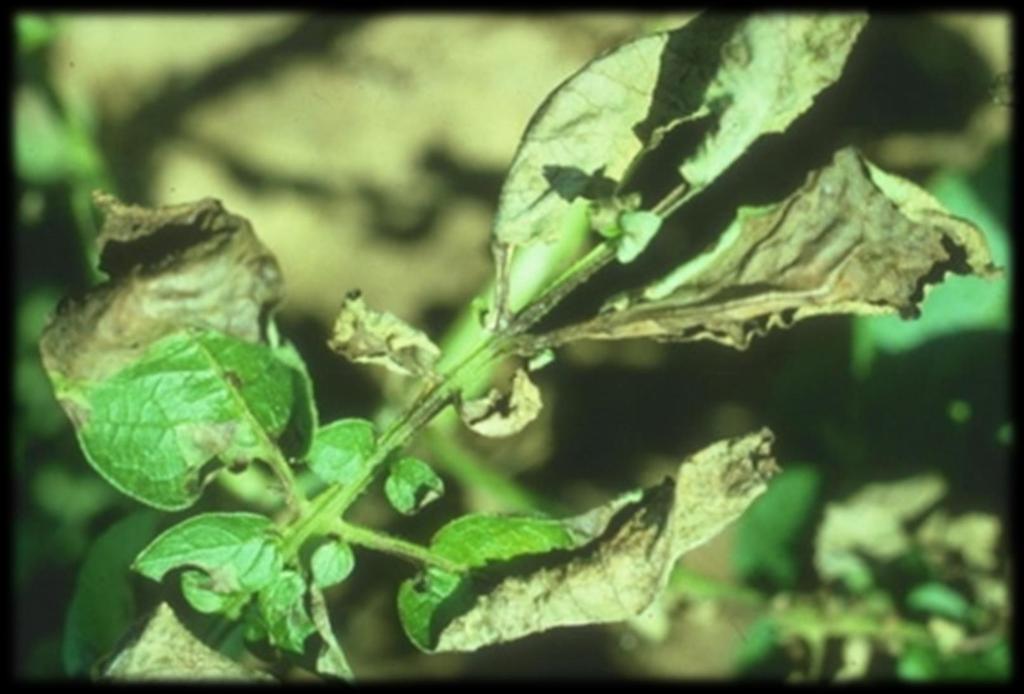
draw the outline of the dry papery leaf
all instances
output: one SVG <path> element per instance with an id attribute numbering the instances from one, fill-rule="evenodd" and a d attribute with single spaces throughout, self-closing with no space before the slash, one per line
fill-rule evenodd
<path id="1" fill-rule="evenodd" d="M 611 303 L 596 318 L 536 338 L 530 345 L 537 349 L 581 339 L 616 339 L 646 337 L 667 341 L 710 339 L 743 350 L 753 337 L 815 315 L 897 313 L 906 318 L 916 316 L 929 287 L 949 274 L 972 274 L 987 278 L 998 276 L 982 232 L 969 222 L 948 214 L 934 198 L 912 183 L 877 169 L 850 147 L 837 152 L 831 165 L 811 173 L 804 185 L 784 201 L 764 207 L 743 208 L 712 249 L 675 270 L 660 281 Z"/>
<path id="2" fill-rule="evenodd" d="M 414 376 L 427 376 L 433 372 L 433 368 L 440 355 L 440 349 L 423 333 L 392 314 L 367 307 L 360 291 L 354 290 L 347 295 L 336 319 L 328 345 L 332 350 L 353 362 L 378 364 L 395 373 Z"/>
<path id="3" fill-rule="evenodd" d="M 940 500 L 946 494 L 946 484 L 940 476 L 924 475 L 896 482 L 871 484 L 844 502 L 828 504 L 816 538 L 814 563 L 820 577 L 824 580 L 839 578 L 846 574 L 852 565 L 860 565 L 859 553 L 880 560 L 891 560 L 905 553 L 911 545 L 911 537 L 905 526 Z"/>
<path id="4" fill-rule="evenodd" d="M 94 201 L 106 214 L 97 242 L 101 252 L 100 267 L 111 278 L 79 298 L 63 301 L 41 335 L 41 353 L 47 371 L 73 381 L 101 381 L 137 359 L 153 342 L 184 327 L 210 328 L 253 343 L 263 338 L 263 320 L 283 296 L 283 279 L 276 259 L 256 237 L 248 220 L 225 211 L 220 202 L 209 197 L 197 202 L 151 209 L 123 204 L 108 194 L 94 193 Z"/>
<path id="5" fill-rule="evenodd" d="M 537 417 L 542 408 L 540 391 L 530 379 L 525 370 L 519 368 L 514 375 L 509 393 L 503 395 L 498 389 L 492 389 L 486 396 L 461 403 L 458 411 L 464 423 L 473 431 L 487 437 L 506 437 L 518 433 Z"/>
<path id="6" fill-rule="evenodd" d="M 103 672 L 103 678 L 124 681 L 236 681 L 273 682 L 274 678 L 265 673 L 247 668 L 211 649 L 197 639 L 181 624 L 172 610 L 166 603 L 161 603 L 147 623 L 138 639 L 115 656 Z"/>
<path id="7" fill-rule="evenodd" d="M 511 640 L 556 627 L 621 621 L 638 614 L 648 607 L 664 588 L 673 565 L 681 555 L 708 541 L 734 520 L 766 489 L 768 479 L 779 471 L 770 451 L 773 435 L 767 428 L 748 435 L 720 441 L 687 458 L 681 465 L 676 479 L 668 478 L 658 486 L 624 496 L 580 516 L 564 521 L 577 539 L 574 548 L 543 557 L 531 569 L 505 576 L 477 595 L 471 608 L 448 623 L 439 634 L 436 651 L 472 651 L 486 645 Z"/>

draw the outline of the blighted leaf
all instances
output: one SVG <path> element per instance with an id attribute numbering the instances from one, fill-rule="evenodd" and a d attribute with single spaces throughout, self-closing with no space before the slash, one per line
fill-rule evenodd
<path id="1" fill-rule="evenodd" d="M 354 291 L 349 293 L 336 320 L 328 344 L 332 350 L 354 362 L 378 364 L 393 372 L 405 375 L 424 376 L 431 374 L 440 354 L 439 348 L 422 332 L 409 325 L 390 313 L 377 311 L 366 306 L 360 292 Z"/>
<path id="2" fill-rule="evenodd" d="M 324 675 L 350 682 L 354 680 L 354 675 L 345 655 L 336 638 L 330 623 L 328 610 L 321 589 L 314 583 L 310 588 L 310 601 L 313 622 L 317 632 L 323 641 L 316 663 L 317 672 Z"/>
<path id="3" fill-rule="evenodd" d="M 860 680 L 867 674 L 871 660 L 872 644 L 870 638 L 862 636 L 850 636 L 844 642 L 842 648 L 842 665 L 834 677 L 834 681 L 839 682 Z"/>
<path id="4" fill-rule="evenodd" d="M 939 508 L 927 517 L 915 534 L 918 541 L 927 551 L 941 555 L 950 552 L 959 554 L 967 566 L 976 571 L 991 571 L 997 567 L 999 558 L 997 554 L 998 543 L 1001 530 L 1000 520 L 995 515 L 980 513 L 969 513 L 953 518 Z"/>
<path id="5" fill-rule="evenodd" d="M 99 193 L 95 202 L 107 212 L 99 240 L 102 268 L 111 278 L 80 297 L 63 301 L 44 330 L 40 345 L 43 361 L 60 403 L 74 424 L 87 459 L 115 487 L 141 501 L 163 509 L 182 509 L 193 503 L 201 490 L 200 467 L 216 458 L 229 465 L 270 458 L 278 444 L 294 455 L 303 453 L 313 426 L 309 389 L 298 373 L 262 342 L 265 318 L 281 297 L 281 273 L 273 256 L 259 243 L 246 219 L 226 213 L 216 200 L 152 209 L 124 205 Z"/>
<path id="6" fill-rule="evenodd" d="M 163 532 L 139 554 L 133 565 L 133 569 L 158 582 L 169 571 L 183 567 L 195 567 L 206 573 L 210 580 L 207 590 L 225 594 L 257 591 L 271 583 L 281 573 L 283 561 L 274 524 L 264 516 L 248 513 L 206 513 L 189 518 Z"/>
<path id="7" fill-rule="evenodd" d="M 596 58 L 554 90 L 530 121 L 502 189 L 494 230 L 495 238 L 508 245 L 521 245 L 543 238 L 553 230 L 570 202 L 580 195 L 595 200 L 603 188 L 618 186 L 642 153 L 656 146 L 667 130 L 682 122 L 708 117 L 715 120 L 697 154 L 683 164 L 684 177 L 695 188 L 705 186 L 761 134 L 781 131 L 810 105 L 815 95 L 838 77 L 853 42 L 867 18 L 863 14 L 752 15 L 704 13 L 677 30 L 639 38 Z"/>
<path id="8" fill-rule="evenodd" d="M 828 167 L 812 173 L 801 188 L 781 203 L 757 208 L 743 208 L 712 249 L 591 320 L 553 333 L 540 342 L 543 347 L 582 338 L 607 339 L 646 337 L 675 341 L 711 339 L 738 349 L 746 349 L 752 337 L 815 315 L 845 313 L 867 314 L 898 313 L 906 318 L 916 316 L 929 286 L 942 280 L 948 272 L 991 277 L 997 275 L 982 233 L 970 223 L 946 213 L 930 195 L 909 182 L 878 170 L 851 149 L 842 149 Z"/>
<path id="9" fill-rule="evenodd" d="M 367 465 L 375 447 L 376 436 L 373 424 L 366 420 L 352 418 L 334 421 L 320 428 L 316 433 L 308 456 L 310 468 L 323 480 L 329 483 L 347 483 L 359 477 Z"/>
<path id="10" fill-rule="evenodd" d="M 316 630 L 306 610 L 304 599 L 307 588 L 304 580 L 301 575 L 293 571 L 283 571 L 278 573 L 272 582 L 261 590 L 258 597 L 259 609 L 266 627 L 268 639 L 272 645 L 302 654 L 305 639 Z"/>
<path id="11" fill-rule="evenodd" d="M 262 319 L 282 297 L 282 277 L 274 256 L 259 242 L 246 219 L 226 212 L 218 201 L 207 198 L 196 203 L 151 209 L 123 205 L 110 196 L 98 193 L 94 198 L 106 215 L 97 243 L 101 252 L 100 266 L 112 279 L 81 296 L 63 301 L 40 339 L 43 359 L 48 372 L 73 381 L 99 382 L 137 360 L 155 341 L 186 326 L 215 330 L 252 343 L 262 339 Z"/>
<path id="12" fill-rule="evenodd" d="M 404 457 L 392 464 L 389 475 L 385 483 L 385 493 L 392 506 L 401 513 L 411 516 L 444 493 L 444 483 L 426 462 L 410 457 Z"/>
<path id="13" fill-rule="evenodd" d="M 493 388 L 486 396 L 461 403 L 459 410 L 463 422 L 476 433 L 490 437 L 503 437 L 510 436 L 520 431 L 537 417 L 542 407 L 539 389 L 533 383 L 524 369 L 518 369 L 514 376 L 509 394 L 504 394 Z"/>
<path id="14" fill-rule="evenodd" d="M 341 582 L 350 574 L 354 567 L 354 557 L 351 547 L 347 544 L 338 540 L 331 539 L 317 547 L 310 560 L 310 567 L 313 579 L 312 585 L 321 588 L 326 588 Z"/>
<path id="15" fill-rule="evenodd" d="M 461 520 L 449 525 L 432 541 L 432 551 L 471 569 L 463 574 L 432 568 L 400 587 L 399 612 L 407 634 L 419 648 L 430 651 L 468 651 L 561 626 L 620 621 L 641 613 L 657 598 L 679 556 L 710 539 L 743 512 L 766 488 L 767 479 L 778 471 L 770 454 L 771 432 L 764 430 L 747 436 L 721 441 L 688 458 L 680 467 L 678 478 L 640 492 L 628 494 L 583 515 L 561 521 L 531 519 L 537 529 L 527 532 L 512 519 L 494 520 L 496 531 L 479 519 Z M 510 542 L 501 529 L 512 533 Z"/>
<path id="16" fill-rule="evenodd" d="M 113 658 L 103 674 L 104 678 L 128 681 L 148 680 L 159 681 L 178 681 L 182 680 L 203 681 L 223 680 L 242 681 L 274 681 L 269 675 L 240 665 L 211 649 L 193 636 L 179 621 L 169 606 L 162 602 L 146 625 L 139 638 Z"/>
<path id="17" fill-rule="evenodd" d="M 848 582 L 850 572 L 864 570 L 863 556 L 885 561 L 897 558 L 909 550 L 911 539 L 905 525 L 922 514 L 946 494 L 946 485 L 939 476 L 925 475 L 891 483 L 869 485 L 845 502 L 828 504 L 816 538 L 814 563 L 819 576 L 826 581 L 840 579 Z"/>
<path id="18" fill-rule="evenodd" d="M 299 372 L 280 361 L 271 348 L 219 333 L 188 329 L 168 335 L 155 343 L 131 365 L 98 381 L 55 380 L 57 397 L 74 422 L 86 460 L 114 487 L 136 499 L 161 509 L 174 510 L 189 507 L 198 497 L 206 480 L 201 478 L 204 466 L 215 459 L 230 466 L 280 458 L 279 447 L 290 441 L 296 453 L 308 444 L 308 431 L 312 425 L 308 391 Z"/>
<path id="19" fill-rule="evenodd" d="M 564 82 L 544 102 L 529 122 L 502 189 L 493 230 L 495 241 L 509 248 L 550 241 L 576 197 L 595 200 L 617 192 L 644 153 L 657 146 L 667 131 L 684 122 L 700 122 L 704 133 L 693 155 L 684 159 L 680 169 L 692 197 L 723 172 L 759 135 L 781 131 L 810 106 L 816 94 L 837 79 L 855 39 L 866 20 L 866 15 L 837 13 L 805 15 L 761 14 L 750 15 L 703 13 L 678 30 L 641 37 L 601 55 Z"/>

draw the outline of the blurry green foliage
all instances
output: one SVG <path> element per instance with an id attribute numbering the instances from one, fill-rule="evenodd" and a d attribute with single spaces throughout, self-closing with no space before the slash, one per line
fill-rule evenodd
<path id="1" fill-rule="evenodd" d="M 801 538 L 807 534 L 818 499 L 821 472 L 811 466 L 790 464 L 783 466 L 783 472 L 773 480 L 766 491 L 739 520 L 733 555 L 733 563 L 739 576 L 747 582 L 766 582 L 776 589 L 788 589 L 794 586 L 800 568 L 798 550 Z"/>

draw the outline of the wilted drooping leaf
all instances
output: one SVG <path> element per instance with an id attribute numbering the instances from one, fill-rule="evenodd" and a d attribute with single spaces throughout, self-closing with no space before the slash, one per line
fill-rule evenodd
<path id="1" fill-rule="evenodd" d="M 438 498 L 444 493 L 444 483 L 426 462 L 410 457 L 404 457 L 392 464 L 389 475 L 385 482 L 385 493 L 392 506 L 402 514 L 411 515 Z"/>
<path id="2" fill-rule="evenodd" d="M 939 476 L 925 475 L 896 482 L 869 485 L 845 502 L 828 504 L 816 538 L 814 564 L 819 575 L 824 581 L 840 579 L 855 589 L 866 588 L 871 582 L 871 573 L 863 558 L 868 557 L 885 561 L 894 559 L 908 551 L 912 540 L 905 525 L 918 517 L 945 495 L 947 486 Z"/>
<path id="3" fill-rule="evenodd" d="M 752 337 L 815 315 L 849 313 L 864 314 L 897 313 L 907 318 L 916 315 L 930 285 L 942 280 L 948 272 L 992 277 L 997 274 L 982 233 L 970 223 L 946 213 L 930 195 L 911 183 L 877 169 L 850 148 L 839 151 L 830 165 L 812 173 L 800 189 L 781 203 L 757 208 L 743 208 L 712 249 L 677 269 L 665 278 L 615 305 L 588 322 L 556 331 L 539 341 L 541 346 L 555 345 L 577 339 L 615 339 L 645 337 L 674 341 L 709 339 L 740 349 L 746 348 Z"/>
<path id="4" fill-rule="evenodd" d="M 461 403 L 459 413 L 464 423 L 473 431 L 484 436 L 493 437 L 505 437 L 518 433 L 537 417 L 542 407 L 540 392 L 525 370 L 519 369 L 514 375 L 509 394 L 502 394 L 498 389 L 492 389 L 486 396 Z"/>
<path id="5" fill-rule="evenodd" d="M 101 266 L 112 278 L 79 298 L 63 302 L 41 336 L 41 355 L 57 397 L 73 423 L 88 462 L 115 487 L 134 498 L 161 509 L 182 509 L 194 502 L 202 490 L 201 467 L 214 460 L 233 466 L 280 457 L 279 447 L 294 455 L 304 454 L 316 421 L 308 379 L 286 348 L 262 345 L 268 312 L 281 298 L 281 275 L 275 260 L 256 238 L 246 220 L 226 213 L 217 201 L 208 199 L 189 205 L 150 209 L 122 205 L 109 196 L 97 195 L 97 201 L 108 213 L 100 236 Z"/>
<path id="6" fill-rule="evenodd" d="M 161 603 L 137 640 L 114 657 L 103 674 L 103 678 L 127 681 L 149 680 L 154 681 L 217 681 L 221 680 L 240 681 L 274 681 L 268 674 L 244 667 L 211 649 L 193 636 L 178 620 L 171 608 L 165 603 Z"/>
<path id="7" fill-rule="evenodd" d="M 185 567 L 201 569 L 205 577 L 197 572 L 187 572 L 183 577 L 183 587 L 190 600 L 200 611 L 213 612 L 228 609 L 234 612 L 242 606 L 237 599 L 260 590 L 275 580 L 282 570 L 283 561 L 274 524 L 264 516 L 248 513 L 207 513 L 192 517 L 166 530 L 142 551 L 133 564 L 134 570 L 158 582 L 168 571 Z"/>
<path id="8" fill-rule="evenodd" d="M 739 516 L 766 488 L 766 481 L 778 470 L 770 454 L 771 432 L 764 430 L 747 436 L 721 441 L 688 458 L 680 467 L 678 477 L 641 492 L 630 493 L 578 517 L 560 521 L 540 519 L 490 518 L 492 529 L 481 518 L 460 519 L 439 532 L 431 546 L 432 551 L 468 569 L 463 574 L 432 568 L 402 585 L 399 594 L 399 610 L 406 633 L 419 648 L 431 651 L 468 651 L 557 627 L 618 621 L 637 615 L 650 605 L 664 587 L 674 562 L 684 553 L 706 542 Z"/>
<path id="9" fill-rule="evenodd" d="M 440 354 L 440 349 L 424 334 L 390 313 L 378 311 L 367 307 L 360 293 L 354 291 L 349 293 L 335 321 L 328 345 L 335 352 L 354 362 L 378 364 L 393 372 L 404 375 L 423 376 L 431 374 Z"/>
<path id="10" fill-rule="evenodd" d="M 596 200 L 616 194 L 644 154 L 657 146 L 667 131 L 685 122 L 701 123 L 703 135 L 693 153 L 680 153 L 680 169 L 690 198 L 705 188 L 761 135 L 782 131 L 812 104 L 814 96 L 837 79 L 867 15 L 837 13 L 796 15 L 774 14 L 751 15 L 703 13 L 679 29 L 639 38 L 601 55 L 564 82 L 542 104 L 529 123 L 502 188 L 493 231 L 495 241 L 508 249 L 551 240 L 576 197 Z"/>

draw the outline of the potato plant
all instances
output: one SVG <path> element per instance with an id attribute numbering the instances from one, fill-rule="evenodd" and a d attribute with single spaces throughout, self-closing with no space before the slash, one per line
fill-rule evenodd
<path id="1" fill-rule="evenodd" d="M 661 276 L 607 297 L 599 309 L 580 319 L 551 324 L 555 308 L 603 269 L 635 263 L 659 234 L 686 234 L 686 206 L 721 179 L 756 141 L 785 133 L 841 75 L 868 17 L 859 13 L 791 15 L 704 13 L 675 30 L 639 37 L 595 58 L 553 90 L 528 123 L 502 187 L 490 235 L 495 279 L 464 311 L 459 339 L 444 348 L 339 279 L 340 309 L 327 343 L 340 358 L 393 372 L 406 388 L 405 404 L 384 421 L 367 416 L 321 422 L 314 404 L 314 387 L 301 355 L 273 322 L 285 286 L 279 266 L 247 220 L 213 199 L 156 208 L 137 207 L 100 192 L 93 197 L 105 220 L 95 245 L 104 282 L 58 306 L 40 341 L 45 370 L 91 467 L 118 491 L 152 508 L 172 513 L 190 510 L 207 488 L 255 465 L 278 504 L 261 512 L 233 509 L 189 515 L 160 533 L 134 558 L 133 570 L 152 580 L 176 583 L 191 609 L 241 624 L 248 642 L 267 642 L 285 662 L 314 649 L 316 672 L 327 678 L 358 679 L 333 628 L 323 593 L 360 569 L 352 547 L 403 557 L 413 568 L 395 591 L 398 618 L 409 641 L 424 652 L 470 651 L 560 627 L 623 621 L 643 612 L 666 590 L 678 559 L 734 522 L 774 483 L 773 433 L 766 428 L 714 442 L 680 461 L 674 478 L 620 495 L 579 515 L 473 513 L 451 518 L 423 545 L 350 520 L 350 508 L 365 494 L 382 494 L 398 513 L 411 517 L 447 491 L 431 462 L 409 454 L 409 445 L 439 418 L 453 415 L 482 437 L 514 437 L 539 415 L 545 398 L 531 376 L 540 368 L 559 369 L 558 350 L 582 340 L 711 341 L 743 352 L 753 339 L 819 315 L 841 314 L 917 316 L 928 289 L 949 274 L 997 276 L 983 233 L 913 183 L 879 168 L 853 147 L 841 148 L 793 192 L 763 205 L 735 205 L 732 221 L 714 241 Z M 98 662 L 94 674 L 112 678 L 266 679 L 269 674 L 227 657 L 189 633 L 165 602 L 132 642 Z M 654 156 L 672 158 L 675 183 L 667 192 L 646 190 L 637 175 Z M 825 570 L 849 579 L 849 563 L 833 545 Z"/>

